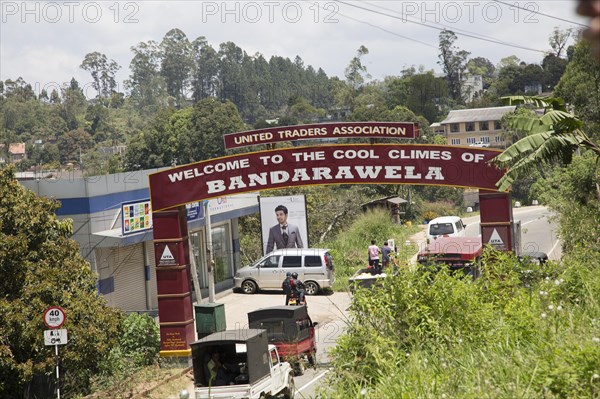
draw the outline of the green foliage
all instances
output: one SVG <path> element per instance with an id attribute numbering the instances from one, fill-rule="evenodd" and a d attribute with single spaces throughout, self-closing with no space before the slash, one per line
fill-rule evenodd
<path id="1" fill-rule="evenodd" d="M 399 250 L 403 251 L 402 245 L 410 235 L 416 231 L 416 227 L 409 227 L 392 223 L 389 211 L 385 210 L 375 210 L 360 215 L 349 225 L 344 230 L 344 235 L 339 234 L 335 239 L 324 243 L 321 247 L 330 248 L 335 261 L 336 271 L 336 281 L 334 285 L 334 290 L 346 290 L 348 286 L 348 277 L 352 276 L 357 270 L 367 266 L 367 249 L 373 239 L 380 248 L 387 239 L 394 239 Z"/>
<path id="2" fill-rule="evenodd" d="M 94 277 L 87 262 L 81 256 L 77 244 L 69 238 L 72 234 L 71 220 L 59 221 L 54 213 L 59 205 L 57 201 L 38 197 L 32 192 L 25 189 L 14 180 L 12 168 L 0 169 L 0 285 L 0 397 L 19 394 L 35 375 L 51 374 L 55 365 L 54 348 L 44 345 L 43 332 L 46 328 L 42 316 L 45 309 L 50 306 L 60 306 L 66 311 L 67 319 L 64 328 L 68 329 L 69 343 L 61 348 L 61 391 L 67 396 L 88 392 L 90 379 L 99 369 L 99 364 L 116 344 L 118 336 L 118 326 L 122 316 L 118 310 L 108 307 L 102 297 L 98 296 Z"/>
<path id="3" fill-rule="evenodd" d="M 397 276 L 389 276 L 380 288 L 355 292 L 346 334 L 342 336 L 333 352 L 333 370 L 330 374 L 328 386 L 321 392 L 324 398 L 366 397 L 371 398 L 463 398 L 502 397 L 591 398 L 600 396 L 600 306 L 598 300 L 600 293 L 599 253 L 579 253 L 561 264 L 550 263 L 544 266 L 521 265 L 510 255 L 486 251 L 483 258 L 482 277 L 475 281 L 450 275 L 443 270 L 435 275 L 401 269 Z"/>
<path id="4" fill-rule="evenodd" d="M 424 220 L 431 220 L 436 217 L 452 215 L 457 215 L 461 214 L 460 209 L 454 203 L 447 201 L 439 201 L 435 202 L 425 202 L 420 205 L 419 208 L 420 211 Z"/>
<path id="5" fill-rule="evenodd" d="M 152 365 L 157 361 L 160 348 L 160 335 L 159 328 L 155 320 L 146 314 L 142 314 L 132 313 L 124 319 L 121 327 L 122 331 L 119 341 L 119 345 L 122 351 L 123 355 L 133 359 L 136 366 L 141 366 Z"/>
<path id="6" fill-rule="evenodd" d="M 596 144 L 581 130 L 582 122 L 567 111 L 563 100 L 559 98 L 529 97 L 516 96 L 504 98 L 508 104 L 523 104 L 545 109 L 545 113 L 540 117 L 525 114 L 508 119 L 509 127 L 514 130 L 527 132 L 526 136 L 514 143 L 493 160 L 500 167 L 509 167 L 507 173 L 498 181 L 497 186 L 500 191 L 506 190 L 517 177 L 526 176 L 535 170 L 550 166 L 557 162 L 570 163 L 572 159 L 573 151 L 578 148 L 591 150 L 600 158 L 600 147 Z"/>

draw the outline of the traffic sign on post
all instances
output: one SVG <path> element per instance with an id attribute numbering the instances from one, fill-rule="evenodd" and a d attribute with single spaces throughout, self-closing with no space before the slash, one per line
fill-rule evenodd
<path id="1" fill-rule="evenodd" d="M 65 311 L 61 308 L 57 306 L 53 306 L 46 309 L 44 313 L 44 322 L 47 327 L 51 329 L 56 329 L 61 327 L 64 323 L 66 319 L 66 315 Z"/>
<path id="2" fill-rule="evenodd" d="M 67 329 L 53 329 L 51 330 L 44 330 L 44 342 L 46 346 L 59 345 L 63 345 L 67 344 L 68 340 Z"/>

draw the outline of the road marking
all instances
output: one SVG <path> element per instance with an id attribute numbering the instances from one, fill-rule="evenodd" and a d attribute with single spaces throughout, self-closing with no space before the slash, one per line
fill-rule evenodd
<path id="1" fill-rule="evenodd" d="M 560 242 L 560 240 L 557 240 L 552 248 L 547 255 L 548 255 L 549 259 L 550 257 L 550 256 L 554 251 Z"/>
<path id="2" fill-rule="evenodd" d="M 302 391 L 315 382 L 321 378 L 331 370 L 325 370 L 303 386 L 301 388 L 297 389 L 297 392 L 301 392 Z"/>

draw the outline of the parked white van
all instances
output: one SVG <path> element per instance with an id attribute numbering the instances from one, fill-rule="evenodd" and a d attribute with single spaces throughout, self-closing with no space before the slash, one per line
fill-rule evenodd
<path id="1" fill-rule="evenodd" d="M 460 217 L 456 216 L 445 216 L 436 218 L 430 221 L 427 226 L 427 243 L 429 244 L 433 240 L 440 236 L 449 237 L 466 237 L 466 226 Z"/>
<path id="2" fill-rule="evenodd" d="M 247 294 L 253 294 L 259 289 L 280 289 L 287 272 L 298 273 L 298 277 L 305 285 L 305 291 L 307 295 L 315 295 L 322 289 L 331 287 L 335 280 L 333 259 L 328 249 L 298 248 L 276 250 L 266 255 L 252 265 L 239 269 L 234 276 L 235 287 L 240 289 Z"/>

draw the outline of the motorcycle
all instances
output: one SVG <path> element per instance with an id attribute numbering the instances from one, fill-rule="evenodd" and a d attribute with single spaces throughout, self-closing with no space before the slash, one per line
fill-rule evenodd
<path id="1" fill-rule="evenodd" d="M 304 297 L 304 300 L 301 304 L 298 295 L 294 293 L 291 293 L 290 295 L 289 293 L 288 306 L 299 306 L 306 305 L 306 297 Z"/>

